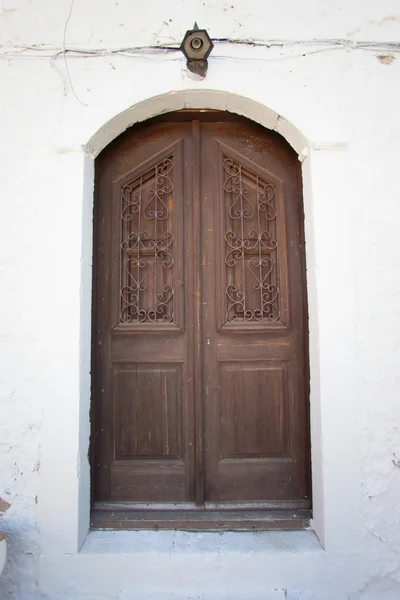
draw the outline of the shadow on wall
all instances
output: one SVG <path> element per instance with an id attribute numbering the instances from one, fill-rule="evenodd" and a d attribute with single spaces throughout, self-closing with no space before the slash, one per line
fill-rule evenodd
<path id="1" fill-rule="evenodd" d="M 0 499 L 0 511 L 3 515 L 0 521 L 0 596 L 2 600 L 10 600 L 17 598 L 29 599 L 34 597 L 37 592 L 37 584 L 36 579 L 38 562 L 40 553 L 39 532 L 36 524 L 31 520 L 18 517 L 12 513 L 4 514 L 10 507 L 8 503 Z M 1 540 L 1 534 L 4 534 L 4 555 Z M 6 559 L 2 574 L 2 559 Z M 5 557 L 5 546 L 7 550 Z"/>

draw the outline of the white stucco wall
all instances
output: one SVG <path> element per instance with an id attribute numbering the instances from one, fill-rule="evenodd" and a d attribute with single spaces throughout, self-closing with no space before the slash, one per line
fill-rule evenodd
<path id="1" fill-rule="evenodd" d="M 400 40 L 400 8 L 398 0 L 280 0 L 184 0 L 141 2 L 94 0 L 1 0 L 0 5 L 0 343 L 0 529 L 8 533 L 8 561 L 0 583 L 0 597 L 9 600 L 154 600 L 159 598 L 209 600 L 398 600 L 400 596 L 400 193 L 400 50 L 383 45 Z M 130 124 L 156 114 L 185 107 L 230 108 L 282 133 L 299 153 L 303 163 L 310 328 L 311 396 L 314 526 L 322 546 L 311 532 L 251 534 L 120 533 L 89 532 L 89 471 L 88 467 L 91 258 L 91 221 L 94 155 Z M 273 47 L 225 42 L 216 43 L 205 81 L 189 78 L 181 53 L 146 48 L 129 54 L 110 51 L 128 47 L 178 44 L 196 19 L 214 38 L 261 42 L 280 40 Z M 71 53 L 61 54 L 62 48 L 96 51 L 94 56 Z M 360 49 L 354 42 L 374 41 L 374 47 Z"/>

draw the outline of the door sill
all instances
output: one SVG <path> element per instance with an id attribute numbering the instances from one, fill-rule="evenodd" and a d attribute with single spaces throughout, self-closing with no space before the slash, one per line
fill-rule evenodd
<path id="1" fill-rule="evenodd" d="M 182 511 L 172 510 L 115 510 L 95 508 L 91 516 L 91 528 L 96 529 L 129 530 L 160 530 L 209 531 L 290 530 L 301 530 L 308 529 L 310 525 L 311 511 L 306 509 L 258 510 L 186 510 Z"/>

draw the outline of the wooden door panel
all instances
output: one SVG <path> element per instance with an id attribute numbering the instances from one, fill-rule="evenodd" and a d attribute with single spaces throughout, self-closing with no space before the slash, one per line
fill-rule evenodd
<path id="1" fill-rule="evenodd" d="M 124 335 L 119 332 L 111 331 L 110 338 L 110 361 L 113 363 L 119 363 L 128 362 L 133 363 L 145 360 L 148 362 L 159 362 L 161 357 L 164 362 L 181 363 L 185 363 L 185 356 L 186 346 L 184 337 L 180 335 L 166 335 L 168 328 L 162 336 L 159 332 L 162 326 L 157 325 L 157 333 L 153 333 L 151 336 L 145 336 L 139 331 L 136 332 L 130 331 Z"/>
<path id="2" fill-rule="evenodd" d="M 130 329 L 136 332 L 159 331 L 160 324 L 164 330 L 184 329 L 183 302 L 183 253 L 182 140 L 181 138 L 114 181 L 113 185 L 115 233 L 121 228 L 120 236 L 114 236 L 114 247 L 119 254 L 120 274 L 116 270 L 112 288 L 120 286 L 118 317 L 116 314 L 117 330 L 126 332 Z"/>
<path id="3" fill-rule="evenodd" d="M 217 161 L 217 174 L 214 194 L 218 199 L 216 208 L 217 218 L 216 261 L 217 281 L 225 284 L 225 291 L 218 289 L 217 301 L 218 313 L 218 327 L 219 331 L 252 332 L 284 328 L 290 325 L 289 318 L 285 216 L 283 181 L 278 177 L 249 158 L 249 152 L 242 154 L 223 142 L 219 138 L 215 138 Z"/>
<path id="4" fill-rule="evenodd" d="M 185 501 L 187 497 L 185 475 L 185 465 L 183 461 L 175 460 L 164 461 L 160 460 L 144 461 L 139 460 L 134 462 L 116 461 L 111 465 L 111 501 L 150 502 L 173 502 Z"/>
<path id="5" fill-rule="evenodd" d="M 249 337 L 248 335 L 238 336 L 235 335 L 236 331 L 234 330 L 227 335 L 221 336 L 215 336 L 210 340 L 215 340 L 216 346 L 216 355 L 218 360 L 223 361 L 233 360 L 238 361 L 255 360 L 259 361 L 268 360 L 277 360 L 282 361 L 291 359 L 291 349 L 290 338 L 283 337 L 279 339 L 275 334 L 268 337 L 269 344 L 266 344 L 264 335 Z"/>
<path id="6" fill-rule="evenodd" d="M 175 458 L 183 458 L 181 422 L 182 422 L 181 391 L 182 386 L 180 365 L 162 364 L 149 364 L 137 363 L 115 365 L 114 372 L 115 390 L 114 395 L 115 417 L 115 460 L 131 458 L 139 459 L 150 458 L 154 459 Z"/>
<path id="7" fill-rule="evenodd" d="M 191 173 L 185 175 L 191 159 L 191 125 L 182 123 L 178 126 L 161 124 L 139 128 L 135 136 L 128 132 L 100 157 L 96 190 L 98 194 L 96 246 L 99 259 L 97 264 L 95 338 L 97 442 L 96 447 L 97 499 L 101 501 L 162 502 L 191 502 L 194 497 L 194 433 L 193 409 L 189 400 L 193 395 L 193 344 L 186 323 L 192 320 L 191 309 L 183 297 L 190 292 L 190 275 L 184 256 L 191 248 L 191 212 L 185 208 L 190 197 Z"/>
<path id="8" fill-rule="evenodd" d="M 260 459 L 224 460 L 220 461 L 218 465 L 219 493 L 209 499 L 221 502 L 233 502 L 237 503 L 281 501 L 283 503 L 288 500 L 293 500 L 293 489 L 291 483 L 291 478 L 293 471 L 293 460 L 288 458 L 276 458 L 265 461 L 260 465 Z"/>
<path id="9" fill-rule="evenodd" d="M 205 500 L 216 504 L 238 502 L 293 502 L 300 506 L 309 501 L 308 456 L 305 433 L 307 429 L 305 338 L 306 330 L 300 235 L 302 214 L 299 201 L 297 157 L 278 136 L 252 125 L 208 123 L 202 127 L 202 171 L 203 297 L 205 453 Z"/>
<path id="10" fill-rule="evenodd" d="M 261 363 L 235 362 L 220 364 L 221 433 L 221 459 L 230 458 L 260 458 L 274 456 L 288 456 L 288 398 L 287 371 L 285 366 L 273 363 Z"/>

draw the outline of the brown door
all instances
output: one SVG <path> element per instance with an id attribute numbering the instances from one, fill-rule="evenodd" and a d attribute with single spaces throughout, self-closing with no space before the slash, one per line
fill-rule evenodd
<path id="1" fill-rule="evenodd" d="M 93 388 L 94 402 L 94 499 L 98 510 L 181 509 L 188 520 L 191 509 L 210 514 L 214 511 L 309 507 L 309 447 L 307 401 L 308 366 L 306 348 L 307 331 L 299 164 L 293 151 L 281 137 L 246 120 L 222 113 L 176 113 L 131 129 L 100 154 L 96 166 Z"/>

